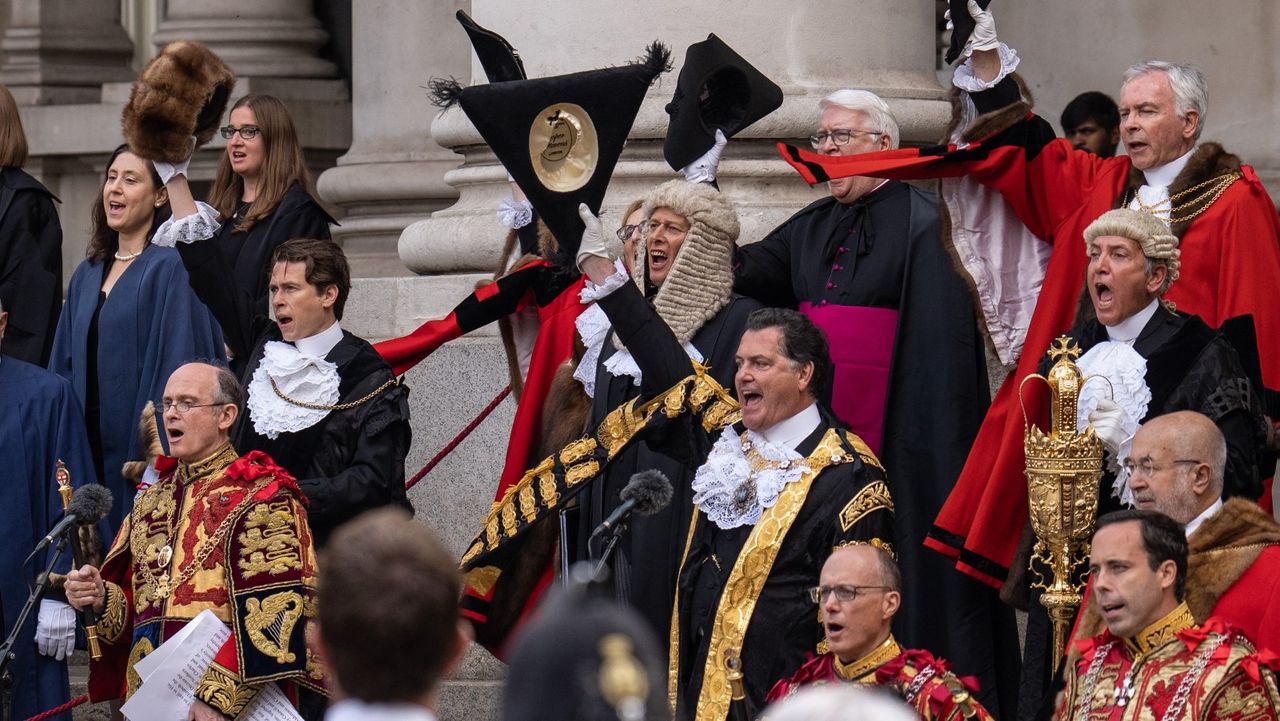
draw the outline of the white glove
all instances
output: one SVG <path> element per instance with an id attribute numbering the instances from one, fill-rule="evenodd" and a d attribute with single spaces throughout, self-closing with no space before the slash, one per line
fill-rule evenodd
<path id="1" fill-rule="evenodd" d="M 188 171 L 189 165 L 194 152 L 196 139 L 193 135 L 189 140 L 187 157 L 183 160 L 177 163 L 170 163 L 160 160 L 153 160 L 152 163 L 161 179 L 162 184 L 166 184 L 174 177 L 178 175 L 186 175 Z"/>
<path id="2" fill-rule="evenodd" d="M 975 0 L 968 0 L 967 9 L 970 16 L 975 21 L 975 26 L 962 52 L 962 57 L 969 58 L 975 50 L 996 50 L 999 46 L 993 15 L 989 10 L 983 10 Z M 949 33 L 954 31 L 954 26 L 950 17 L 950 9 L 943 14 L 946 21 L 946 29 Z"/>
<path id="3" fill-rule="evenodd" d="M 579 204 L 579 214 L 585 226 L 578 251 L 575 260 L 580 270 L 585 258 L 593 256 L 600 257 L 612 262 L 621 257 L 623 246 L 614 234 L 605 232 L 601 220 L 584 204 Z"/>
<path id="4" fill-rule="evenodd" d="M 727 139 L 721 130 L 717 128 L 715 132 L 715 141 L 712 148 L 699 158 L 680 170 L 689 182 L 696 183 L 711 183 L 715 181 L 719 163 L 724 149 L 727 144 Z"/>
<path id="5" fill-rule="evenodd" d="M 1127 417 L 1126 412 L 1112 400 L 1104 397 L 1099 398 L 1096 409 L 1089 414 L 1088 420 L 1096 435 L 1113 457 L 1117 454 L 1122 444 L 1128 440 L 1128 434 L 1125 429 Z"/>
<path id="6" fill-rule="evenodd" d="M 49 656 L 59 661 L 65 660 L 73 652 L 75 639 L 76 619 L 74 609 L 66 603 L 50 599 L 42 599 L 39 608 L 35 638 L 37 648 L 42 655 Z"/>

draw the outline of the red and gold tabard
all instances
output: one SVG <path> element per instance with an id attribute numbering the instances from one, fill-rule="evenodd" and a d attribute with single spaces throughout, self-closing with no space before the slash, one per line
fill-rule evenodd
<path id="1" fill-rule="evenodd" d="M 1057 700 L 1054 721 L 1266 721 L 1280 718 L 1280 700 L 1273 671 L 1279 659 L 1269 654 L 1259 654 L 1241 634 L 1214 618 L 1197 627 L 1185 602 L 1133 638 L 1121 639 L 1106 631 L 1095 637 L 1075 642 L 1081 657 L 1067 677 L 1067 686 Z"/>
<path id="2" fill-rule="evenodd" d="M 304 642 L 305 623 L 314 616 L 315 558 L 302 495 L 291 476 L 257 450 L 241 458 L 228 443 L 208 458 L 190 464 L 163 457 L 156 461 L 159 480 L 140 495 L 118 533 L 101 571 L 106 584 L 106 603 L 98 625 L 104 653 L 99 661 L 91 663 L 89 688 L 92 701 L 126 698 L 141 684 L 133 666 L 204 610 L 209 610 L 233 630 L 197 686 L 196 697 L 234 719 L 267 681 L 277 681 L 296 702 L 295 684 L 323 692 L 324 678 Z"/>
<path id="3" fill-rule="evenodd" d="M 892 688 L 927 721 L 958 721 L 963 718 L 990 721 L 991 716 L 972 694 L 977 692 L 976 683 L 971 679 L 958 677 L 950 671 L 948 663 L 923 650 L 903 650 L 892 635 L 862 658 L 844 664 L 832 653 L 823 654 L 810 660 L 789 678 L 778 682 L 767 696 L 767 703 L 772 704 L 795 693 L 804 686 L 844 682 Z"/>

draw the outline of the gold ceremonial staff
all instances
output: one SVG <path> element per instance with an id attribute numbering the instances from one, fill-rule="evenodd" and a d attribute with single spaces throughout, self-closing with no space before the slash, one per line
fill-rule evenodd
<path id="1" fill-rule="evenodd" d="M 71 485 L 71 476 L 63 461 L 59 458 L 56 462 L 55 477 L 64 511 L 69 507 L 73 493 L 73 489 Z M 102 654 L 96 624 L 85 622 L 86 639 L 90 655 L 93 660 L 100 660 Z M 72 552 L 74 565 L 78 565 L 80 560 L 83 556 L 82 549 L 81 529 L 73 526 L 70 531 L 73 535 L 73 543 Z"/>
<path id="2" fill-rule="evenodd" d="M 1103 446 L 1091 427 L 1077 433 L 1077 402 L 1085 379 L 1080 369 L 1073 361 L 1082 351 L 1067 336 L 1060 336 L 1049 351 L 1050 358 L 1056 360 L 1047 377 L 1036 374 L 1027 375 L 1019 386 L 1019 401 L 1023 408 L 1025 434 L 1024 441 L 1030 522 L 1037 539 L 1029 567 L 1041 580 L 1032 582 L 1032 587 L 1044 590 L 1039 602 L 1047 609 L 1053 624 L 1053 653 L 1055 674 L 1062 659 L 1069 627 L 1082 600 L 1083 583 L 1076 580 L 1076 571 L 1087 559 L 1097 508 L 1097 496 L 1103 461 Z M 1047 434 L 1029 421 L 1021 397 L 1022 387 L 1033 377 L 1045 381 L 1050 389 L 1050 428 Z M 1037 561 L 1048 567 L 1052 580 L 1036 565 Z"/>

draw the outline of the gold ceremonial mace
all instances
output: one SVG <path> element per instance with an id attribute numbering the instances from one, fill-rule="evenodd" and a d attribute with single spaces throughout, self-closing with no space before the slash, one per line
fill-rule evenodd
<path id="1" fill-rule="evenodd" d="M 56 460 L 55 477 L 64 511 L 69 507 L 73 493 L 73 489 L 71 485 L 71 475 L 62 460 Z M 102 654 L 96 624 L 85 623 L 86 638 L 91 658 L 96 661 L 101 659 Z M 73 528 L 73 558 L 78 560 L 81 555 L 81 543 L 80 528 Z"/>
<path id="2" fill-rule="evenodd" d="M 1041 580 L 1032 582 L 1032 587 L 1044 590 L 1039 602 L 1047 609 L 1053 625 L 1053 653 L 1055 674 L 1062 659 L 1069 627 L 1082 600 L 1083 583 L 1076 580 L 1076 569 L 1087 560 L 1096 515 L 1098 486 L 1102 474 L 1103 446 L 1091 427 L 1077 433 L 1077 404 L 1080 391 L 1086 379 L 1074 361 L 1082 351 L 1067 336 L 1060 336 L 1048 353 L 1056 361 L 1046 377 L 1036 374 L 1028 375 L 1019 386 L 1020 406 L 1022 386 L 1033 377 L 1045 381 L 1050 389 L 1050 428 L 1047 434 L 1030 422 L 1023 404 L 1025 436 L 1024 443 L 1030 522 L 1037 538 L 1029 567 Z M 1048 567 L 1052 577 L 1051 583 L 1035 561 Z"/>

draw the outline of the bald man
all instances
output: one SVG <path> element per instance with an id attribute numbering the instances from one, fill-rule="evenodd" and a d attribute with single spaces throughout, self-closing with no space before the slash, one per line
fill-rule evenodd
<path id="1" fill-rule="evenodd" d="M 924 650 L 904 650 L 893 637 L 890 626 L 901 605 L 902 579 L 895 559 L 882 547 L 870 544 L 854 544 L 837 547 L 825 562 L 820 575 L 820 585 L 809 590 L 811 598 L 817 603 L 828 651 L 804 664 L 792 677 L 778 682 L 766 699 L 771 704 L 791 696 L 804 686 L 820 683 L 846 682 L 855 684 L 883 686 L 900 695 L 923 719 L 956 720 L 964 718 L 991 719 L 989 713 L 970 694 L 971 690 L 947 669 L 950 665 Z"/>
<path id="2" fill-rule="evenodd" d="M 1223 500 L 1222 493 L 1227 454 L 1226 441 L 1218 426 L 1200 412 L 1182 411 L 1156 417 L 1140 427 L 1133 440 L 1130 457 L 1123 462 L 1130 471 L 1130 482 L 1137 508 L 1158 511 L 1185 525 L 1189 546 L 1188 576 L 1186 601 L 1198 622 L 1212 616 L 1238 627 L 1258 648 L 1280 653 L 1280 593 L 1274 580 L 1280 577 L 1280 525 L 1254 502 L 1238 498 Z M 1100 631 L 1102 622 L 1091 603 L 1085 607 L 1075 636 L 1086 639 Z"/>

